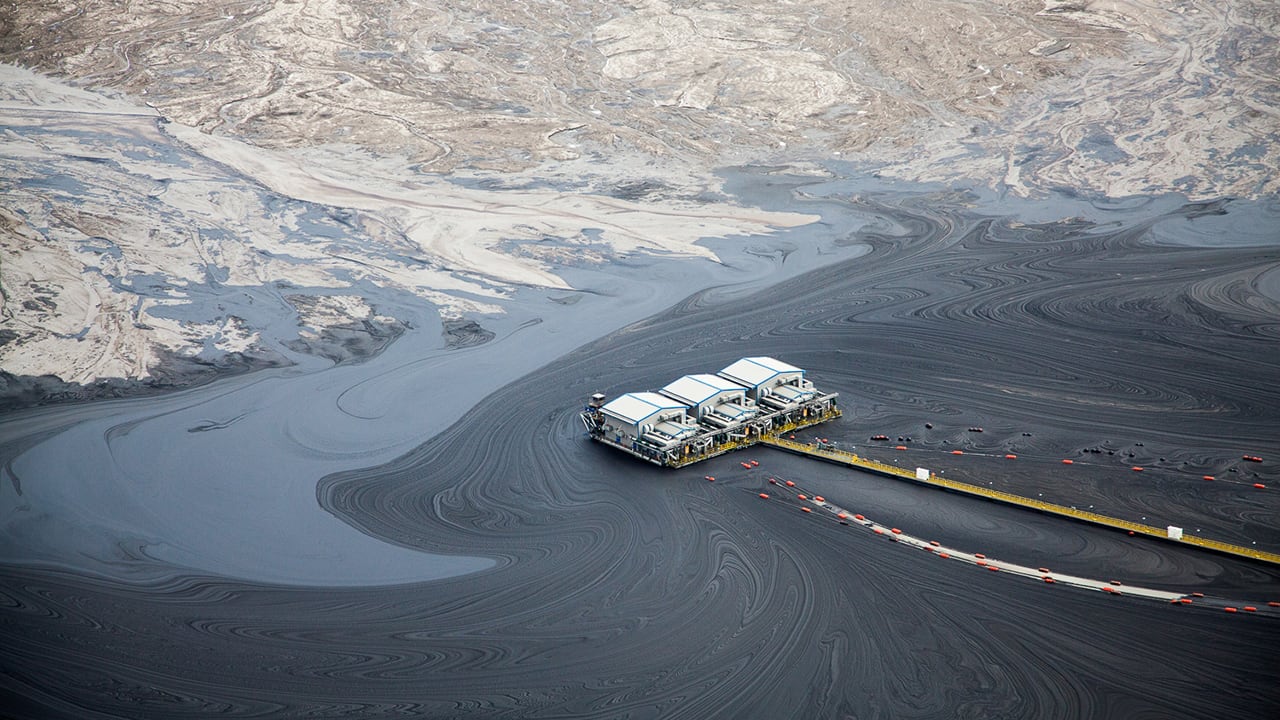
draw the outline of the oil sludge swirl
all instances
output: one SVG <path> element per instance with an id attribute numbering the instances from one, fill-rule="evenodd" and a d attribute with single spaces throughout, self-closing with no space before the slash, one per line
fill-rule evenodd
<path id="1" fill-rule="evenodd" d="M 323 478 L 316 490 L 321 507 L 376 538 L 410 548 L 495 558 L 493 570 L 429 583 L 371 588 L 285 588 L 190 576 L 127 586 L 54 570 L 4 568 L 0 630 L 4 706 L 16 717 L 391 716 L 456 718 L 965 717 L 1269 717 L 1278 708 L 1274 655 L 1280 624 L 1267 616 L 1239 616 L 1039 585 L 958 565 L 756 497 L 770 473 L 802 478 L 837 503 L 960 546 L 1023 562 L 1221 596 L 1280 600 L 1280 572 L 1268 567 L 871 478 L 755 448 L 761 467 L 743 471 L 740 453 L 675 472 L 642 465 L 585 440 L 575 410 L 591 392 L 653 388 L 688 372 L 713 371 L 744 355 L 773 355 L 805 368 L 821 388 L 840 391 L 846 416 L 818 433 L 860 448 L 872 430 L 912 437 L 907 462 L 1127 518 L 1180 518 L 1209 537 L 1280 549 L 1280 502 L 1251 484 L 1278 481 L 1270 464 L 1241 465 L 1240 448 L 1280 457 L 1279 247 L 1161 243 L 1157 226 L 1232 212 L 1232 207 L 1187 205 L 1156 213 L 1121 209 L 1114 222 L 1070 221 L 1030 224 L 966 211 L 961 197 L 870 195 L 851 202 L 879 220 L 848 238 L 872 245 L 871 253 L 744 297 L 724 288 L 693 295 L 662 315 L 597 341 L 487 398 L 451 429 L 389 465 Z M 983 458 L 1016 451 L 1017 464 Z M 1057 459 L 1080 458 L 1068 475 Z"/>

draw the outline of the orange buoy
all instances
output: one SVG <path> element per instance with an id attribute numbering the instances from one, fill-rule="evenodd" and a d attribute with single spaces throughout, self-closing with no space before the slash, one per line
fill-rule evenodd
<path id="1" fill-rule="evenodd" d="M 954 450 L 950 452 L 952 453 L 950 454 L 957 455 L 962 455 L 964 454 L 962 450 Z"/>
<path id="2" fill-rule="evenodd" d="M 995 572 L 999 570 L 999 568 L 995 566 L 991 565 L 993 566 L 988 566 L 988 570 Z"/>
<path id="3" fill-rule="evenodd" d="M 902 451 L 908 450 L 906 449 L 908 448 L 904 445 L 897 445 L 899 446 L 895 446 L 895 450 Z"/>
<path id="4" fill-rule="evenodd" d="M 792 433 L 789 437 L 789 439 L 794 440 L 796 439 L 796 436 L 793 434 Z"/>
<path id="5" fill-rule="evenodd" d="M 976 563 L 979 566 L 985 566 L 987 565 L 987 561 L 985 560 L 977 560 Z"/>
<path id="6" fill-rule="evenodd" d="M 1017 455 L 1015 454 L 1006 454 L 1004 457 L 1011 460 L 1017 459 Z"/>
<path id="7" fill-rule="evenodd" d="M 1215 480 L 1214 476 L 1210 475 L 1204 475 L 1203 478 L 1206 481 L 1213 481 Z"/>
<path id="8" fill-rule="evenodd" d="M 939 547 L 940 543 L 937 541 L 930 541 L 930 545 L 935 547 Z"/>
<path id="9" fill-rule="evenodd" d="M 986 557 L 984 554 L 980 553 L 976 553 L 975 552 L 974 557 L 980 559 L 985 559 Z"/>
<path id="10" fill-rule="evenodd" d="M 883 534 L 883 530 L 879 528 L 874 528 L 873 530 L 875 534 L 879 534 L 877 535 Z"/>
<path id="11" fill-rule="evenodd" d="M 1201 598 L 1205 597 L 1203 593 L 1197 592 L 1192 592 L 1191 596 L 1199 598 Z"/>
<path id="12" fill-rule="evenodd" d="M 1231 607 L 1229 606 L 1224 608 L 1225 612 L 1231 613 L 1235 613 L 1239 610 L 1235 607 Z"/>
<path id="13" fill-rule="evenodd" d="M 1133 531 L 1129 531 L 1128 534 L 1130 536 L 1134 536 L 1135 534 L 1135 532 Z"/>
<path id="14" fill-rule="evenodd" d="M 1041 567 L 1043 568 L 1038 568 L 1039 572 L 1043 574 L 1047 574 L 1050 573 L 1050 569 Z"/>
<path id="15" fill-rule="evenodd" d="M 787 480 L 785 483 L 787 487 L 794 487 L 795 483 L 792 481 Z"/>
<path id="16" fill-rule="evenodd" d="M 825 498 L 821 496 L 814 496 L 814 498 L 813 498 L 815 502 L 821 503 L 825 502 Z"/>
<path id="17" fill-rule="evenodd" d="M 901 530 L 897 528 L 893 528 L 892 527 L 891 532 L 895 534 L 901 534 Z"/>
<path id="18" fill-rule="evenodd" d="M 1192 604 L 1193 601 L 1189 598 L 1181 598 L 1177 601 L 1181 604 Z"/>
<path id="19" fill-rule="evenodd" d="M 774 478 L 769 478 L 769 483 L 775 485 L 777 484 L 777 480 Z"/>
<path id="20" fill-rule="evenodd" d="M 843 513 L 840 513 L 836 515 L 839 520 L 844 520 L 848 518 L 847 514 Z"/>
<path id="21" fill-rule="evenodd" d="M 745 469 L 751 469 L 752 466 L 749 463 L 745 462 L 741 462 L 740 465 Z"/>
<path id="22" fill-rule="evenodd" d="M 1102 586 L 1100 589 L 1105 592 L 1112 593 L 1116 591 L 1111 587 L 1109 586 Z"/>
<path id="23" fill-rule="evenodd" d="M 1249 455 L 1245 455 L 1241 458 L 1247 461 L 1259 463 L 1262 462 L 1262 458 L 1258 456 Z"/>
<path id="24" fill-rule="evenodd" d="M 812 512 L 811 508 L 807 507 L 802 507 L 801 509 L 803 512 L 810 513 Z"/>
<path id="25" fill-rule="evenodd" d="M 1050 577 L 1043 577 L 1043 582 L 1047 584 L 1051 584 L 1055 583 L 1055 582 L 1054 578 Z"/>
<path id="26" fill-rule="evenodd" d="M 762 499 L 769 499 L 769 495 L 765 493 L 759 493 L 758 497 Z"/>
<path id="27" fill-rule="evenodd" d="M 1253 487 L 1260 489 L 1265 489 L 1265 485 L 1261 483 L 1254 483 Z"/>
<path id="28" fill-rule="evenodd" d="M 759 465 L 759 461 L 753 459 L 751 460 L 750 461 L 750 465 L 754 467 Z"/>
<path id="29" fill-rule="evenodd" d="M 1245 606 L 1244 605 L 1243 610 L 1247 612 L 1256 612 L 1256 607 L 1254 606 Z"/>
<path id="30" fill-rule="evenodd" d="M 949 554 L 945 553 L 938 553 L 938 557 L 945 559 L 947 559 L 950 557 Z"/>
<path id="31" fill-rule="evenodd" d="M 804 494 L 800 494 L 796 497 L 800 500 L 806 500 L 809 498 Z"/>
<path id="32" fill-rule="evenodd" d="M 714 482 L 715 480 L 716 479 L 712 476 L 707 476 L 706 479 L 709 482 Z"/>
<path id="33" fill-rule="evenodd" d="M 924 551 L 933 552 L 934 548 L 929 546 L 923 546 Z"/>
<path id="34" fill-rule="evenodd" d="M 1074 464 L 1074 461 L 1070 459 L 1063 459 L 1061 462 L 1066 465 L 1070 465 Z"/>
<path id="35" fill-rule="evenodd" d="M 865 519 L 864 515 L 858 514 L 854 515 L 855 519 L 860 521 L 865 520 Z"/>
<path id="36" fill-rule="evenodd" d="M 1269 601 L 1267 606 L 1274 607 L 1280 607 L 1280 602 L 1274 601 Z"/>
<path id="37" fill-rule="evenodd" d="M 1144 470 L 1145 469 L 1139 466 L 1133 466 L 1130 470 L 1137 472 L 1143 472 Z"/>
<path id="38" fill-rule="evenodd" d="M 1110 582 L 1111 585 L 1118 586 L 1122 585 L 1121 581 L 1112 579 Z"/>

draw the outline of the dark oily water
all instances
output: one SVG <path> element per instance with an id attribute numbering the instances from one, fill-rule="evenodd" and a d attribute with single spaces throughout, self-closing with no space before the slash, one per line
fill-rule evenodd
<path id="1" fill-rule="evenodd" d="M 442 434 L 390 464 L 321 478 L 315 494 L 322 509 L 376 539 L 405 549 L 491 559 L 490 569 L 421 583 L 373 587 L 290 587 L 165 572 L 127 584 L 41 564 L 4 566 L 0 635 L 5 709 L 16 717 L 330 716 L 728 718 L 757 717 L 1273 717 L 1280 706 L 1274 681 L 1280 625 L 1264 604 L 1280 598 L 1280 570 L 874 478 L 758 448 L 675 472 L 642 465 L 585 440 L 575 412 L 587 394 L 653 388 L 688 372 L 713 371 L 744 355 L 773 355 L 805 368 L 820 387 L 841 392 L 845 417 L 815 433 L 870 455 L 1150 524 L 1174 524 L 1237 544 L 1280 551 L 1280 371 L 1275 210 L 1228 202 L 1212 208 L 1163 199 L 1096 204 L 1062 198 L 1057 209 L 946 192 L 923 193 L 757 174 L 734 189 L 849 224 L 847 234 L 827 228 L 824 242 L 868 245 L 871 251 L 748 294 L 722 287 L 694 293 L 662 314 L 595 341 L 487 397 Z M 1261 605 L 1260 612 L 1235 614 L 1048 585 L 951 562 L 758 496 L 771 474 L 799 479 L 847 508 L 948 544 L 1013 562 Z M 864 446 L 878 433 L 912 438 L 904 454 Z M 1248 241 L 1224 242 L 1211 223 L 1247 228 Z M 816 241 L 802 228 L 786 236 L 799 245 Z"/>

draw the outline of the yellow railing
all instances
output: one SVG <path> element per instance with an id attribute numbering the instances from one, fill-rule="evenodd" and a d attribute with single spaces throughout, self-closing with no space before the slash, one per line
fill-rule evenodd
<path id="1" fill-rule="evenodd" d="M 841 416 L 841 412 L 838 408 L 832 407 L 827 412 L 820 414 L 815 414 L 797 421 L 773 427 L 769 432 L 769 434 L 761 437 L 759 441 L 767 441 L 772 438 L 777 438 L 778 434 L 787 432 L 812 426 Z"/>
<path id="2" fill-rule="evenodd" d="M 755 437 L 751 437 L 740 440 L 733 440 L 711 446 L 707 452 L 682 455 L 677 461 L 670 463 L 670 467 L 681 467 L 701 461 L 713 456 L 758 443 L 759 439 Z"/>
<path id="3" fill-rule="evenodd" d="M 1184 534 L 1182 540 L 1187 543 L 1223 552 L 1239 555 L 1243 555 L 1267 562 L 1280 564 L 1280 555 L 1266 551 L 1238 546 L 1220 541 Z"/>
<path id="4" fill-rule="evenodd" d="M 841 414 L 838 408 L 833 407 L 825 413 L 812 415 L 797 421 L 773 427 L 767 435 L 749 435 L 739 440 L 733 440 L 711 446 L 706 452 L 693 452 L 683 455 L 678 459 L 665 464 L 671 467 L 682 467 L 734 450 L 750 446 L 770 439 L 776 433 L 783 433 L 805 428 L 839 417 Z"/>
<path id="5" fill-rule="evenodd" d="M 861 457 L 851 452 L 803 443 L 774 436 L 766 436 L 760 439 L 762 444 L 922 484 L 946 488 L 958 492 L 1037 510 L 1103 526 L 1129 531 L 1168 540 L 1166 529 L 1111 517 L 1096 513 L 1025 497 L 1006 492 L 945 478 L 932 474 L 926 479 L 919 478 L 912 472 L 900 467 Z M 1280 554 L 1231 544 L 1183 533 L 1182 542 L 1226 553 L 1280 565 Z"/>

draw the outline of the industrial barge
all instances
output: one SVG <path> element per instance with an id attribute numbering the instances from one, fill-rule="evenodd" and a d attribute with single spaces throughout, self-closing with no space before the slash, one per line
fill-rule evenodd
<path id="1" fill-rule="evenodd" d="M 594 394 L 580 416 L 591 438 L 648 462 L 667 467 L 680 467 L 757 443 L 765 436 L 815 425 L 840 416 L 836 393 L 822 393 L 804 376 L 806 371 L 770 357 L 745 357 L 714 374 L 685 375 L 655 392 L 629 392 L 610 401 L 601 393 Z"/>

